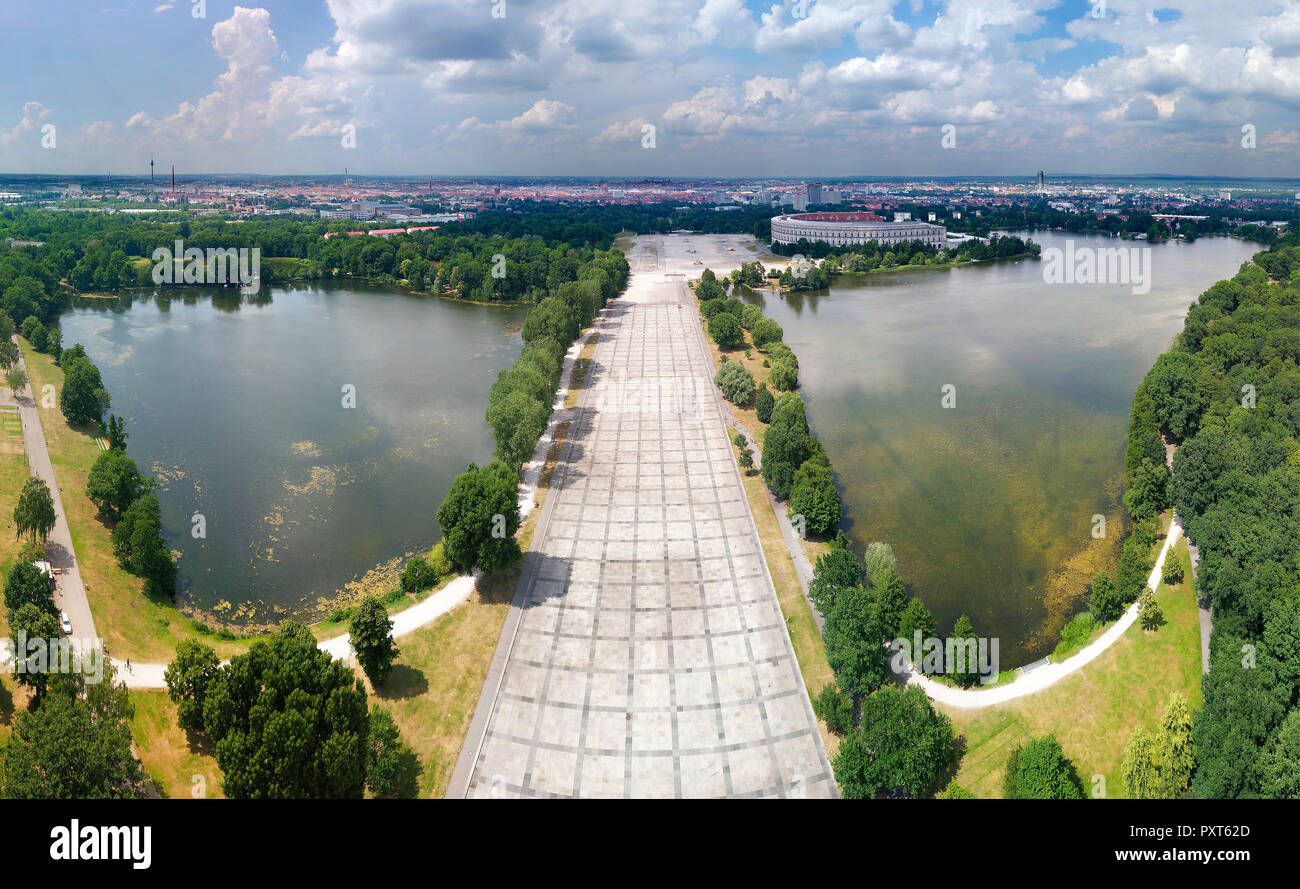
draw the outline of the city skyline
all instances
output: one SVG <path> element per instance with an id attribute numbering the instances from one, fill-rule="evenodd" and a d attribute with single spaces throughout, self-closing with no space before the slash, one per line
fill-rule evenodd
<path id="1" fill-rule="evenodd" d="M 1131 2 L 832 2 L 748 4 L 735 0 L 660 3 L 641 10 L 587 2 L 444 3 L 431 0 L 268 2 L 256 7 L 178 0 L 85 11 L 59 1 L 39 23 L 12 9 L 0 12 L 1 40 L 18 74 L 0 85 L 0 172 L 22 174 L 147 175 L 149 157 L 198 173 L 331 174 L 348 167 L 355 175 L 673 177 L 677 178 L 1034 176 L 1156 174 L 1293 179 L 1300 171 L 1300 7 L 1294 5 L 1175 3 L 1154 12 Z M 112 69 L 112 90 L 95 71 Z"/>

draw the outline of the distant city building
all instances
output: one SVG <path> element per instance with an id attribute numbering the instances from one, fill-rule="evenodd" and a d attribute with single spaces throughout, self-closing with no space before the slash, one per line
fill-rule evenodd
<path id="1" fill-rule="evenodd" d="M 883 245 L 891 245 L 909 241 L 917 241 L 942 249 L 946 243 L 946 228 L 919 222 L 901 221 L 887 222 L 872 213 L 836 212 L 815 212 L 783 215 L 771 219 L 772 241 L 779 243 L 794 243 L 802 239 L 825 242 L 835 247 L 875 241 Z"/>
<path id="2" fill-rule="evenodd" d="M 928 221 L 932 223 L 937 220 L 937 214 L 934 212 L 928 212 Z"/>
<path id="3" fill-rule="evenodd" d="M 895 212 L 893 215 L 893 222 L 902 222 L 911 221 L 911 212 Z"/>
<path id="4" fill-rule="evenodd" d="M 721 190 L 715 190 L 712 194 L 712 202 L 716 204 L 724 204 L 728 202 L 728 199 L 725 191 Z"/>
<path id="5" fill-rule="evenodd" d="M 807 186 L 806 192 L 807 204 L 817 204 L 823 202 L 823 186 L 819 183 L 814 183 Z"/>
<path id="6" fill-rule="evenodd" d="M 1044 189 L 1045 181 L 1045 175 L 1044 171 L 1040 170 L 1037 174 L 1037 188 L 1041 193 Z"/>

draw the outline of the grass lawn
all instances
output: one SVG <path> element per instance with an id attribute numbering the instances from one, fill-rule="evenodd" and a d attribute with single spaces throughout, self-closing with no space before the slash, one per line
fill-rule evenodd
<path id="1" fill-rule="evenodd" d="M 197 637 L 214 647 L 223 658 L 245 650 L 252 640 L 224 640 L 202 632 L 168 600 L 151 599 L 143 593 L 143 581 L 120 568 L 112 552 L 110 529 L 97 515 L 96 508 L 85 495 L 88 473 L 100 453 L 91 430 L 71 427 L 54 400 L 48 408 L 42 395 L 44 385 L 52 385 L 56 393 L 62 390 L 63 373 L 50 356 L 34 352 L 25 339 L 19 339 L 55 471 L 82 577 L 86 584 L 97 631 L 116 658 L 130 658 L 140 663 L 169 661 L 179 640 Z"/>
<path id="2" fill-rule="evenodd" d="M 480 581 L 479 588 L 470 599 L 433 623 L 398 639 L 400 654 L 392 672 L 376 691 L 372 689 L 369 704 L 390 710 L 405 740 L 419 756 L 423 770 L 420 782 L 421 795 L 440 798 L 445 794 L 484 683 L 518 580 L 518 571 L 509 571 Z"/>
<path id="3" fill-rule="evenodd" d="M 176 709 L 165 691 L 130 691 L 130 699 L 135 711 L 130 723 L 136 754 L 162 796 L 170 798 L 221 798 L 221 774 L 206 738 L 195 734 L 192 744 L 186 732 L 178 727 Z"/>
<path id="4" fill-rule="evenodd" d="M 1137 622 L 1099 658 L 1042 692 L 980 710 L 961 710 L 937 706 L 952 718 L 955 730 L 966 738 L 967 748 L 956 780 L 980 797 L 1001 797 L 1006 758 L 1015 746 L 1034 738 L 1055 734 L 1090 794 L 1094 775 L 1104 775 L 1107 798 L 1123 797 L 1119 771 L 1128 737 L 1139 724 L 1154 728 L 1163 714 L 1168 694 L 1181 691 L 1194 711 L 1201 707 L 1200 631 L 1185 537 L 1171 551 L 1184 567 L 1184 582 L 1171 588 L 1162 583 L 1155 594 L 1167 622 L 1154 632 L 1144 631 Z"/>

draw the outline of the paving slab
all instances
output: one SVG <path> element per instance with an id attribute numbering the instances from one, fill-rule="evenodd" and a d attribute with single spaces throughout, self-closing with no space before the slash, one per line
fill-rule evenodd
<path id="1" fill-rule="evenodd" d="M 585 391 L 543 510 L 515 600 L 448 795 L 469 797 L 830 797 L 837 792 L 771 581 L 731 447 L 699 321 L 678 268 L 703 253 L 717 272 L 753 258 L 753 252 L 732 253 L 729 241 L 684 239 L 638 240 L 629 292 L 604 311 Z"/>

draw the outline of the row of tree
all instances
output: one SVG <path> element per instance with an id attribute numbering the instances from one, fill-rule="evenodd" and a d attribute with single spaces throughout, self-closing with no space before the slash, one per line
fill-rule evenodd
<path id="1" fill-rule="evenodd" d="M 522 330 L 524 349 L 515 365 L 500 373 L 490 392 L 486 418 L 494 433 L 497 459 L 482 468 L 473 463 L 456 478 L 435 516 L 442 531 L 445 557 L 456 570 L 466 572 L 477 568 L 488 573 L 513 566 L 523 556 L 515 536 L 520 523 L 517 489 L 519 468 L 531 455 L 546 426 L 560 379 L 563 356 L 582 329 L 590 325 L 605 303 L 626 286 L 629 269 L 621 250 L 602 251 L 575 268 L 576 280 L 560 282 L 553 293 L 536 304 L 526 315 Z"/>
<path id="2" fill-rule="evenodd" d="M 1210 670 L 1203 680 L 1204 705 L 1194 725 L 1196 772 L 1191 786 L 1198 797 L 1300 797 L 1300 551 L 1300 246 L 1294 233 L 1241 267 L 1239 274 L 1208 289 L 1191 308 L 1174 347 L 1159 358 L 1136 392 L 1129 430 L 1130 509 L 1149 510 L 1167 495 L 1200 553 L 1195 582 L 1197 594 L 1213 605 Z M 1139 478 L 1152 472 L 1161 430 L 1179 445 L 1164 493 L 1157 480 Z"/>

